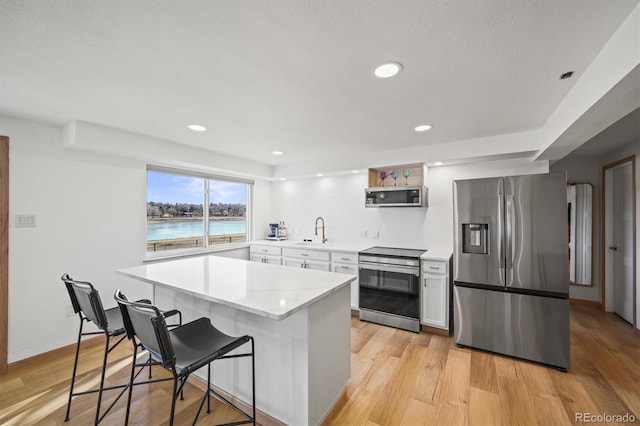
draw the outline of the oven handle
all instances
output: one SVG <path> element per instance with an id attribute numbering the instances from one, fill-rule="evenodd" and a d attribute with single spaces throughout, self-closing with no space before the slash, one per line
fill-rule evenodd
<path id="1" fill-rule="evenodd" d="M 420 269 L 413 267 L 407 267 L 384 265 L 385 266 L 366 264 L 367 265 L 360 264 L 359 267 L 360 270 L 366 269 L 371 270 L 387 272 L 394 272 L 404 274 L 408 274 L 412 275 L 419 276 Z"/>

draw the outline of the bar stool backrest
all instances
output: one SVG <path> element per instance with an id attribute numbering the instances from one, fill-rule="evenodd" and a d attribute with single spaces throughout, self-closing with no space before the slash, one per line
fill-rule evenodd
<path id="1" fill-rule="evenodd" d="M 70 297 L 73 308 L 75 313 L 81 313 L 89 320 L 102 330 L 107 330 L 108 323 L 104 309 L 98 292 L 90 282 L 78 281 L 71 279 L 68 274 L 64 274 L 61 278 L 65 284 Z"/>
<path id="2" fill-rule="evenodd" d="M 124 324 L 128 337 L 133 339 L 134 335 L 144 347 L 163 363 L 164 368 L 172 369 L 175 365 L 176 358 L 170 339 L 164 315 L 160 311 L 157 307 L 149 303 L 129 301 L 125 295 L 118 289 L 114 296 L 121 310 Z"/>

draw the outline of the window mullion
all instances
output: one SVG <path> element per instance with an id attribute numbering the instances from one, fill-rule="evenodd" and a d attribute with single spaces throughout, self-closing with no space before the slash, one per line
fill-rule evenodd
<path id="1" fill-rule="evenodd" d="M 210 247 L 209 228 L 209 179 L 204 179 L 203 209 L 204 231 L 204 247 Z"/>

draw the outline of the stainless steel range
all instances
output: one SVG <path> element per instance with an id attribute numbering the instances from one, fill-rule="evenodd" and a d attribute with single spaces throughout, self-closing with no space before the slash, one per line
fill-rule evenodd
<path id="1" fill-rule="evenodd" d="M 360 319 L 381 324 L 416 332 L 420 332 L 420 257 L 426 250 L 383 247 L 373 247 L 359 252 L 359 297 Z"/>

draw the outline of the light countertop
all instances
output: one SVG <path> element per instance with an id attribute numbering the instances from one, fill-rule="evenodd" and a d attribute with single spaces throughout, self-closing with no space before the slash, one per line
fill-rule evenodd
<path id="1" fill-rule="evenodd" d="M 433 249 L 426 252 L 421 256 L 421 260 L 426 260 L 445 261 L 449 261 L 452 255 L 452 251 Z"/>
<path id="2" fill-rule="evenodd" d="M 250 245 L 256 245 L 289 248 L 296 248 L 314 250 L 345 252 L 351 252 L 356 253 L 371 247 L 376 246 L 376 244 L 371 242 L 355 243 L 348 244 L 344 243 L 337 244 L 328 242 L 323 244 L 314 242 L 310 243 L 302 243 L 301 241 L 287 240 L 278 241 L 260 240 L 250 241 Z M 452 251 L 435 248 L 427 250 L 420 258 L 423 260 L 449 261 L 452 255 Z"/>
<path id="3" fill-rule="evenodd" d="M 290 248 L 309 249 L 325 251 L 340 252 L 351 252 L 356 253 L 376 245 L 370 242 L 356 243 L 339 243 L 325 242 L 327 243 L 314 242 L 308 243 L 297 240 L 284 240 L 280 241 L 260 240 L 255 240 L 250 242 L 250 245 L 257 245 Z"/>
<path id="4" fill-rule="evenodd" d="M 351 283 L 356 277 L 351 275 L 282 266 L 209 255 L 154 263 L 134 267 L 119 269 L 117 273 L 152 284 L 179 291 L 210 301 L 276 320 L 281 320 L 310 305 L 329 294 Z"/>

